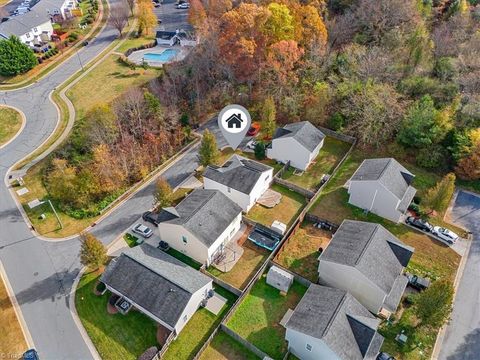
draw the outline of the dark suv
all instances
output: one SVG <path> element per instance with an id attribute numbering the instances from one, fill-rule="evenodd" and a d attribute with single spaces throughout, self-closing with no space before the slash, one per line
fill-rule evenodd
<path id="1" fill-rule="evenodd" d="M 409 216 L 405 221 L 406 223 L 423 231 L 430 232 L 433 230 L 433 226 L 426 221 L 422 219 L 411 216 Z"/>
<path id="2" fill-rule="evenodd" d="M 142 218 L 143 220 L 152 224 L 158 227 L 158 214 L 153 212 L 154 211 L 147 211 L 142 214 Z"/>
<path id="3" fill-rule="evenodd" d="M 408 285 L 420 291 L 427 289 L 430 285 L 430 280 L 426 278 L 420 277 L 416 275 L 410 274 L 406 274 L 408 279 L 409 280 Z"/>

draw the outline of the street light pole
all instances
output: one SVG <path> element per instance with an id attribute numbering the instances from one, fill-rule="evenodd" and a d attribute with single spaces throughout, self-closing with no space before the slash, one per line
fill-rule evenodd
<path id="1" fill-rule="evenodd" d="M 59 222 L 61 229 L 63 229 L 63 225 L 53 205 L 49 199 L 48 202 L 54 213 L 56 217 L 58 222 Z"/>
<path id="2" fill-rule="evenodd" d="M 82 70 L 83 73 L 84 70 L 83 64 L 82 62 L 78 52 L 78 49 L 76 49 L 76 51 L 77 57 L 81 66 Z"/>

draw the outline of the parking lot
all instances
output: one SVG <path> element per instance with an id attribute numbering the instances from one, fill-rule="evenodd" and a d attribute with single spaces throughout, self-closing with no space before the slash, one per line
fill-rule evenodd
<path id="1" fill-rule="evenodd" d="M 188 22 L 188 9 L 176 9 L 176 0 L 164 0 L 162 4 L 158 7 L 154 7 L 154 11 L 157 17 L 161 22 L 158 26 L 157 30 L 166 31 L 174 31 L 178 29 L 186 31 L 193 31 L 192 26 Z"/>

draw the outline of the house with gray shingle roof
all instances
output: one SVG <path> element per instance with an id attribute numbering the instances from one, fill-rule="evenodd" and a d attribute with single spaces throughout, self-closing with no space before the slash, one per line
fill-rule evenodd
<path id="1" fill-rule="evenodd" d="M 203 175 L 205 189 L 219 190 L 225 195 L 240 206 L 244 212 L 247 212 L 253 207 L 257 201 L 270 186 L 273 179 L 273 168 L 259 162 L 242 157 L 234 154 L 224 165 L 220 167 L 211 165 L 207 167 Z"/>
<path id="2" fill-rule="evenodd" d="M 242 217 L 242 208 L 218 190 L 198 189 L 185 197 L 176 207 L 163 208 L 158 216 L 159 222 L 158 227 L 161 240 L 165 241 L 173 248 L 203 264 L 210 265 L 217 256 L 222 253 L 240 229 Z"/>
<path id="3" fill-rule="evenodd" d="M 138 310 L 146 315 L 177 336 L 182 329 L 207 297 L 212 288 L 212 282 L 210 278 L 164 252 L 148 244 L 144 244 L 124 251 L 121 255 L 110 262 L 100 279 L 111 292 L 121 297 Z"/>
<path id="4" fill-rule="evenodd" d="M 285 337 L 288 342 L 288 348 L 291 353 L 302 360 L 315 360 L 319 359 L 340 360 L 374 360 L 380 351 L 384 339 L 377 331 L 379 320 L 375 317 L 349 293 L 343 290 L 312 284 L 296 307 L 286 324 L 286 333 Z"/>
<path id="5" fill-rule="evenodd" d="M 290 165 L 301 170 L 306 170 L 311 163 L 317 156 L 324 142 L 325 136 L 322 132 L 308 121 L 286 124 L 283 128 L 278 128 L 273 137 L 272 142 L 267 149 L 267 157 L 283 163 L 290 161 Z"/>
<path id="6" fill-rule="evenodd" d="M 411 184 L 415 176 L 393 158 L 379 158 L 377 159 L 368 159 L 364 160 L 347 183 L 349 196 L 349 203 L 385 218 L 395 222 L 399 222 L 405 214 L 415 195 L 416 189 Z"/>
<path id="7" fill-rule="evenodd" d="M 373 223 L 349 220 L 345 220 L 335 233 L 329 244 L 319 258 L 319 282 L 324 285 L 335 287 L 349 292 L 370 311 L 375 314 L 381 313 L 388 317 L 390 313 L 395 312 L 408 282 L 407 278 L 404 274 L 404 270 L 414 252 L 413 248 L 404 244 L 381 225 Z"/>
<path id="8" fill-rule="evenodd" d="M 0 23 L 0 40 L 9 38 L 12 36 L 16 36 L 25 44 L 31 46 L 50 41 L 53 30 L 52 23 L 48 14 L 43 12 L 33 9 L 24 14 L 15 16 L 10 18 L 6 21 Z"/>

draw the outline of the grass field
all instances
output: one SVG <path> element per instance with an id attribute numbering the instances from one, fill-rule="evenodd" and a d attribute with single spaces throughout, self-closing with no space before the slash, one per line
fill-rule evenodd
<path id="1" fill-rule="evenodd" d="M 312 223 L 304 222 L 284 244 L 282 248 L 277 255 L 275 261 L 284 267 L 316 283 L 318 279 L 318 267 L 319 247 L 325 249 L 331 238 L 331 233 L 320 229 L 314 228 Z"/>
<path id="2" fill-rule="evenodd" d="M 23 352 L 27 350 L 27 345 L 24 336 L 8 294 L 2 278 L 0 276 L 0 331 L 2 335 L 0 338 L 0 356 L 4 355 L 7 356 L 12 356 L 12 358 L 18 358 Z"/>
<path id="3" fill-rule="evenodd" d="M 19 112 L 13 109 L 0 106 L 0 146 L 4 144 L 14 137 L 20 129 L 22 125 L 22 118 Z"/>
<path id="4" fill-rule="evenodd" d="M 208 267 L 208 271 L 215 276 L 233 286 L 239 289 L 243 289 L 247 285 L 251 278 L 258 270 L 265 261 L 268 256 L 269 256 L 270 252 L 255 245 L 250 241 L 248 240 L 242 245 L 244 252 L 242 256 L 231 270 L 225 273 L 212 266 Z"/>
<path id="5" fill-rule="evenodd" d="M 201 268 L 202 264 L 199 263 L 193 259 L 182 253 L 172 248 L 170 248 L 167 252 L 168 254 L 195 269 L 198 270 Z"/>
<path id="6" fill-rule="evenodd" d="M 128 50 L 132 48 L 140 47 L 140 46 L 152 43 L 155 40 L 153 36 L 150 36 L 136 37 L 133 35 L 116 49 L 116 52 L 120 52 L 123 53 Z"/>
<path id="7" fill-rule="evenodd" d="M 318 189 L 323 174 L 331 174 L 335 167 L 348 151 L 352 144 L 330 137 L 326 137 L 324 144 L 315 160 L 301 176 L 293 174 L 295 169 L 291 168 L 283 174 L 282 178 L 306 189 L 314 190 Z"/>
<path id="8" fill-rule="evenodd" d="M 161 359 L 176 360 L 180 359 L 185 360 L 192 359 L 200 349 L 206 340 L 221 321 L 236 300 L 236 296 L 232 294 L 224 289 L 219 287 L 215 287 L 216 292 L 227 299 L 227 303 L 217 316 L 216 316 L 204 308 L 200 308 L 192 317 L 176 339 L 171 342 L 168 349 Z"/>
<path id="9" fill-rule="evenodd" d="M 76 292 L 75 299 L 76 308 L 80 319 L 89 336 L 103 360 L 136 360 L 147 348 L 157 345 L 156 334 L 156 325 L 151 319 L 137 311 L 130 311 L 126 316 L 119 313 L 113 315 L 107 314 L 107 304 L 109 296 L 109 291 L 102 296 L 98 296 L 94 295 L 93 290 L 99 275 L 96 273 L 89 273 L 82 276 Z"/>
<path id="10" fill-rule="evenodd" d="M 212 341 L 207 348 L 202 354 L 199 359 L 202 360 L 253 360 L 260 359 L 256 355 L 239 343 L 226 334 L 222 331 L 218 331 Z"/>
<path id="11" fill-rule="evenodd" d="M 294 309 L 306 291 L 308 289 L 295 281 L 286 296 L 281 295 L 280 291 L 266 284 L 266 275 L 262 275 L 264 276 L 256 282 L 247 296 L 243 300 L 228 323 L 228 326 L 244 338 L 266 353 L 274 359 L 282 359 L 287 351 L 287 344 L 285 340 L 285 329 L 279 323 L 289 308 Z"/>
<path id="12" fill-rule="evenodd" d="M 271 189 L 282 194 L 281 202 L 273 208 L 268 208 L 258 204 L 254 205 L 248 214 L 247 217 L 266 226 L 270 227 L 274 220 L 277 220 L 289 226 L 290 226 L 301 211 L 306 202 L 305 197 L 284 187 L 277 184 L 272 184 Z"/>

